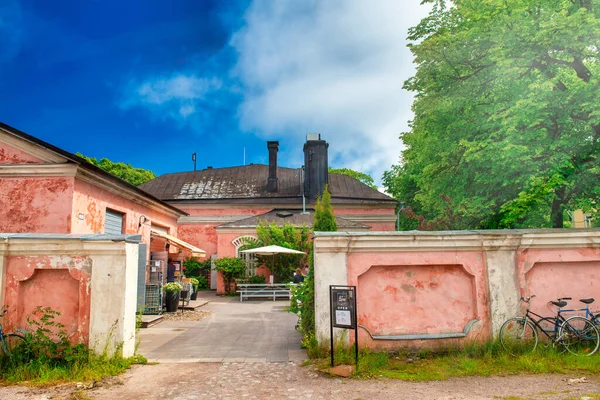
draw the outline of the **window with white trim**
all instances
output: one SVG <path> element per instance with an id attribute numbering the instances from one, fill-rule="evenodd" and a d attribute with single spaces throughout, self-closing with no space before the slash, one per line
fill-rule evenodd
<path id="1" fill-rule="evenodd" d="M 246 271 L 245 273 L 246 277 L 256 276 L 257 260 L 255 254 L 241 253 L 242 246 L 246 244 L 248 240 L 255 241 L 259 239 L 253 236 L 247 235 L 245 236 L 241 236 L 233 240 L 232 243 L 236 249 L 236 256 L 244 261 L 246 265 Z"/>

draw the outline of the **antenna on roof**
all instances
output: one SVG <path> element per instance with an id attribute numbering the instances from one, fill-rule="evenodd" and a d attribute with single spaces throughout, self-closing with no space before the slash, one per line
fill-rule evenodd
<path id="1" fill-rule="evenodd" d="M 246 153 L 245 149 L 246 150 L 244 146 L 243 151 L 243 164 L 245 167 L 246 163 Z"/>
<path id="2" fill-rule="evenodd" d="M 196 153 L 193 153 L 192 156 L 192 160 L 194 164 L 194 171 L 196 171 Z"/>

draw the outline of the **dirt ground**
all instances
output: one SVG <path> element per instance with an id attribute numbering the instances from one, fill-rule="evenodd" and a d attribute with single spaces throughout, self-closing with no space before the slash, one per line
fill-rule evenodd
<path id="1" fill-rule="evenodd" d="M 136 366 L 122 376 L 111 378 L 96 384 L 88 383 L 50 388 L 30 388 L 22 386 L 0 387 L 0 399 L 14 400 L 29 399 L 85 399 L 106 400 L 170 399 L 174 400 L 195 399 L 316 399 L 348 400 L 447 399 L 600 399 L 600 376 L 584 376 L 556 375 L 524 375 L 504 377 L 477 377 L 455 378 L 444 381 L 423 382 L 415 383 L 386 379 L 361 380 L 329 377 L 315 371 L 312 366 L 302 367 L 295 362 L 280 363 L 195 363 Z"/>

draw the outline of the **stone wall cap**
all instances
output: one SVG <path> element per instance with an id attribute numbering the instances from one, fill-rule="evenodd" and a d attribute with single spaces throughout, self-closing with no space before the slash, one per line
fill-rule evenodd
<path id="1" fill-rule="evenodd" d="M 554 229 L 509 229 L 487 230 L 458 230 L 436 231 L 421 231 L 417 230 L 407 231 L 380 231 L 358 232 L 313 232 L 315 237 L 337 237 L 360 236 L 452 236 L 465 236 L 470 235 L 493 236 L 508 236 L 513 235 L 520 236 L 534 234 L 534 235 L 557 234 L 584 234 L 588 233 L 595 234 L 600 234 L 600 228 L 556 228 Z"/>
<path id="2" fill-rule="evenodd" d="M 142 236 L 138 234 L 125 234 L 121 235 L 107 234 L 66 234 L 44 233 L 0 233 L 0 240 L 20 239 L 39 240 L 68 240 L 91 241 L 108 241 L 119 242 L 123 241 L 129 243 L 141 243 L 142 239 Z"/>

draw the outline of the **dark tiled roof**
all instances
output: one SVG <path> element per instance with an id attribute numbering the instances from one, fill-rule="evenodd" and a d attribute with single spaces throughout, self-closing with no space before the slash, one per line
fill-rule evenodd
<path id="1" fill-rule="evenodd" d="M 297 227 L 303 226 L 312 227 L 314 219 L 314 210 L 307 210 L 306 214 L 302 214 L 301 210 L 288 210 L 276 209 L 266 213 L 223 224 L 216 228 L 254 228 L 258 226 L 260 222 L 267 225 L 274 224 L 282 226 L 285 222 Z M 340 230 L 369 230 L 371 227 L 340 217 L 336 216 L 336 222 Z"/>
<path id="2" fill-rule="evenodd" d="M 267 192 L 268 165 L 255 164 L 246 166 L 212 169 L 163 175 L 141 185 L 140 188 L 165 201 L 186 202 L 220 200 L 226 199 L 243 202 L 251 202 L 259 199 L 271 203 L 295 203 L 302 197 L 301 184 L 301 169 L 295 169 L 279 167 L 277 173 L 279 184 L 278 192 Z M 392 198 L 346 175 L 329 174 L 329 190 L 335 202 L 354 203 L 379 201 L 386 202 L 396 202 Z"/>

